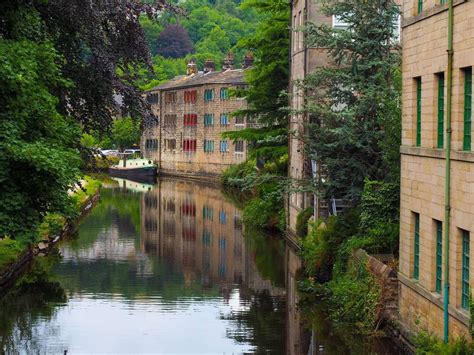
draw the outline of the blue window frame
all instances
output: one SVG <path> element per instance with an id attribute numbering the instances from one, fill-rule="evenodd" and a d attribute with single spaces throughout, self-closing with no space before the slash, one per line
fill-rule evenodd
<path id="1" fill-rule="evenodd" d="M 229 99 L 229 95 L 228 88 L 224 87 L 220 89 L 220 99 L 223 100 L 227 100 Z"/>
<path id="2" fill-rule="evenodd" d="M 206 127 L 213 126 L 214 124 L 214 114 L 204 114 L 204 126 Z"/>
<path id="3" fill-rule="evenodd" d="M 219 220 L 221 224 L 226 224 L 226 215 L 225 211 L 220 211 L 219 214 Z"/>
<path id="4" fill-rule="evenodd" d="M 204 100 L 205 102 L 209 102 L 214 100 L 214 90 L 212 89 L 206 89 L 204 92 Z"/>
<path id="5" fill-rule="evenodd" d="M 220 117 L 220 125 L 229 125 L 229 118 L 228 114 L 221 114 Z"/>
<path id="6" fill-rule="evenodd" d="M 229 151 L 229 145 L 227 140 L 223 140 L 221 141 L 220 142 L 220 152 L 224 153 Z"/>
<path id="7" fill-rule="evenodd" d="M 204 140 L 203 145 L 204 152 L 208 153 L 212 153 L 214 150 L 214 141 L 212 140 Z"/>
<path id="8" fill-rule="evenodd" d="M 469 271 L 470 265 L 470 232 L 462 229 L 462 286 L 461 305 L 464 309 L 468 310 L 470 307 L 470 301 L 469 303 L 470 295 L 470 284 L 469 286 L 470 278 Z"/>

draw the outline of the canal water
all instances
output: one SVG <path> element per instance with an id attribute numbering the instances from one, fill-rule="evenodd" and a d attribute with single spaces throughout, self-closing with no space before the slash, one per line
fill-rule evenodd
<path id="1" fill-rule="evenodd" d="M 223 194 L 218 186 L 166 178 L 152 185 L 120 179 L 107 180 L 102 190 L 100 202 L 82 222 L 76 234 L 61 243 L 54 254 L 37 260 L 11 290 L 0 298 L 0 353 L 13 354 L 170 353 L 229 354 L 255 353 L 288 354 L 384 354 L 399 353 L 385 341 L 371 341 L 338 333 L 318 310 L 308 318 L 298 307 L 297 278 L 301 263 L 296 253 L 279 236 L 271 236 L 243 227 L 241 211 Z"/>

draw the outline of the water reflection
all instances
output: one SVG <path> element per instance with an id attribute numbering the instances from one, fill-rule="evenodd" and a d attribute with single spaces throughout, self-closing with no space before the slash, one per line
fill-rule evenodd
<path id="1" fill-rule="evenodd" d="M 1 345 L 6 352 L 18 353 L 63 353 L 65 349 L 70 353 L 124 352 L 137 353 L 285 353 L 285 298 L 282 244 L 264 239 L 247 243 L 241 219 L 241 212 L 231 203 L 226 201 L 216 186 L 164 179 L 154 186 L 141 186 L 123 180 L 102 191 L 101 202 L 81 224 L 77 237 L 63 243 L 60 248 L 62 259 L 54 262 L 49 276 L 62 291 L 63 298 L 53 297 L 53 292 L 44 297 L 48 312 L 32 312 L 32 306 L 39 301 L 32 297 L 21 306 L 2 318 Z M 12 295 L 25 292 L 19 287 L 4 298 L 2 308 L 16 302 Z M 261 275 L 258 264 L 272 271 Z M 265 249 L 270 258 L 256 252 L 256 248 Z M 28 322 L 21 320 L 20 313 L 27 317 Z M 261 243 L 266 240 L 266 248 L 262 248 Z"/>

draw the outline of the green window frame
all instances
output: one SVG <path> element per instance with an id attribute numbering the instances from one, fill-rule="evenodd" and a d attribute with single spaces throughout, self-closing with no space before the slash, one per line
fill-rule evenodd
<path id="1" fill-rule="evenodd" d="M 472 139 L 472 68 L 467 68 L 463 70 L 464 72 L 464 123 L 463 146 L 463 150 L 467 151 L 471 151 Z"/>
<path id="2" fill-rule="evenodd" d="M 440 3 L 441 5 L 446 4 L 446 0 L 440 0 Z"/>
<path id="3" fill-rule="evenodd" d="M 204 126 L 206 127 L 213 126 L 214 124 L 214 115 L 212 114 L 204 114 Z"/>
<path id="4" fill-rule="evenodd" d="M 204 140 L 204 142 L 203 146 L 204 152 L 208 153 L 212 153 L 214 150 L 214 141 L 212 140 Z"/>
<path id="5" fill-rule="evenodd" d="M 229 95 L 228 88 L 226 87 L 222 87 L 220 90 L 220 99 L 223 100 L 227 100 L 229 99 Z"/>
<path id="6" fill-rule="evenodd" d="M 423 10 L 423 0 L 418 0 L 418 7 L 417 5 L 418 14 L 422 12 Z"/>
<path id="7" fill-rule="evenodd" d="M 421 146 L 421 134 L 422 124 L 421 119 L 422 119 L 421 115 L 422 101 L 422 86 L 421 79 L 420 77 L 415 79 L 416 83 L 416 146 L 419 147 Z"/>
<path id="8" fill-rule="evenodd" d="M 436 279 L 435 290 L 437 293 L 441 293 L 442 289 L 442 234 L 443 236 L 442 229 L 442 222 L 440 221 L 436 221 Z"/>
<path id="9" fill-rule="evenodd" d="M 469 283 L 470 279 L 469 271 L 470 263 L 470 232 L 462 229 L 462 285 L 461 304 L 462 308 L 468 310 L 470 306 L 470 287 Z"/>
<path id="10" fill-rule="evenodd" d="M 414 263 L 413 274 L 413 278 L 417 280 L 419 279 L 419 266 L 420 238 L 420 215 L 417 213 L 414 214 L 415 220 L 414 242 Z"/>
<path id="11" fill-rule="evenodd" d="M 440 149 L 444 148 L 444 118 L 445 98 L 444 94 L 445 86 L 444 73 L 440 73 L 438 76 L 438 120 L 437 147 Z"/>

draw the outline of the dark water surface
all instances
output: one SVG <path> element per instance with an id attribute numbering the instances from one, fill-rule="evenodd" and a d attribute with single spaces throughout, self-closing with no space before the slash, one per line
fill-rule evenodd
<path id="1" fill-rule="evenodd" d="M 240 210 L 222 194 L 219 188 L 211 185 L 173 179 L 161 179 L 155 186 L 118 179 L 107 184 L 101 193 L 101 201 L 83 221 L 77 234 L 62 243 L 57 254 L 39 259 L 11 291 L 0 299 L 0 349 L 9 354 L 71 354 L 110 353 L 162 353 L 239 354 L 243 353 L 304 354 L 396 353 L 393 347 L 379 341 L 369 342 L 359 337 L 349 340 L 335 332 L 322 315 L 313 315 L 312 322 L 306 322 L 297 307 L 296 277 L 300 264 L 299 257 L 277 236 L 267 236 L 246 229 L 242 224 Z"/>

